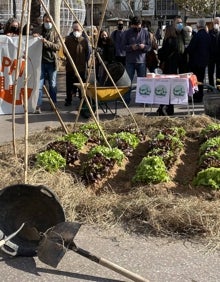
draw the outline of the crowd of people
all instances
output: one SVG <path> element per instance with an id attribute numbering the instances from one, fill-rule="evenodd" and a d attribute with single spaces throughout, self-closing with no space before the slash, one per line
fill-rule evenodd
<path id="1" fill-rule="evenodd" d="M 64 43 L 69 54 L 63 53 L 66 57 L 66 93 L 65 106 L 71 106 L 72 102 L 72 96 L 78 92 L 80 100 L 82 96 L 79 89 L 73 84 L 79 82 L 78 74 L 84 83 L 87 77 L 87 70 L 91 60 L 91 55 L 93 48 L 99 56 L 95 55 L 95 75 L 99 85 L 105 85 L 107 75 L 106 70 L 107 66 L 116 62 L 122 64 L 130 79 L 130 83 L 132 84 L 135 74 L 139 77 L 146 77 L 147 72 L 155 72 L 157 68 L 161 68 L 164 74 L 179 74 L 189 72 L 194 73 L 201 84 L 198 86 L 198 90 L 194 95 L 194 102 L 201 102 L 203 98 L 203 85 L 206 69 L 208 66 L 208 72 L 209 84 L 213 86 L 217 85 L 220 78 L 220 54 L 219 50 L 220 42 L 220 17 L 213 18 L 213 27 L 209 30 L 204 19 L 199 19 L 196 25 L 196 30 L 193 30 L 191 26 L 184 25 L 182 18 L 179 15 L 174 18 L 172 24 L 166 26 L 163 31 L 164 35 L 162 37 L 162 28 L 160 25 L 155 32 L 152 30 L 150 21 L 141 21 L 139 17 L 134 16 L 130 21 L 128 27 L 125 27 L 123 20 L 119 19 L 117 23 L 117 28 L 110 33 L 106 30 L 97 31 L 92 41 L 90 39 L 89 33 L 85 33 L 80 23 L 74 21 L 72 25 L 72 32 L 66 36 Z M 56 84 L 58 67 L 57 58 L 58 52 L 62 47 L 59 37 L 54 28 L 49 15 L 45 14 L 41 26 L 36 30 L 30 24 L 29 34 L 42 40 L 42 52 L 41 73 L 39 85 L 39 97 L 35 113 L 41 113 L 43 90 L 43 85 L 47 79 L 49 87 L 49 93 L 55 105 L 57 101 L 57 88 Z M 27 35 L 27 26 L 21 27 L 19 22 L 16 18 L 12 18 L 4 25 L 0 25 L 1 34 L 9 36 L 18 36 L 21 31 L 23 35 Z M 160 105 L 157 111 L 158 115 L 174 115 L 174 105 Z M 123 97 L 128 106 L 131 100 L 131 94 L 129 90 Z"/>

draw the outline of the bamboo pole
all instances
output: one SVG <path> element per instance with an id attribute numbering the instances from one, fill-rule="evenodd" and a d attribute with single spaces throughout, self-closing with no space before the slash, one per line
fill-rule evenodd
<path id="1" fill-rule="evenodd" d="M 12 113 L 12 137 L 13 149 L 15 157 L 17 156 L 16 140 L 16 136 L 15 119 L 15 114 L 16 102 L 17 86 L 19 75 L 20 63 L 21 57 L 22 39 L 22 32 L 20 32 L 19 37 L 18 43 L 17 58 L 17 64 L 15 72 L 15 78 L 13 90 L 13 94 Z M 23 0 L 22 7 L 21 19 L 20 24 L 20 28 L 24 27 L 23 26 L 25 9 L 27 4 L 27 0 Z"/>
<path id="2" fill-rule="evenodd" d="M 117 92 L 120 97 L 126 108 L 130 114 L 137 128 L 138 129 L 139 129 L 138 125 L 134 117 L 134 116 L 127 105 L 124 99 L 115 83 L 107 68 L 105 64 L 103 64 L 103 66 L 110 79 L 114 86 Z M 99 53 L 97 51 L 97 55 L 98 59 L 102 60 L 101 59 L 101 57 Z"/>
<path id="3" fill-rule="evenodd" d="M 28 111 L 28 92 L 27 88 L 28 80 L 28 61 L 29 41 L 29 36 L 30 20 L 31 4 L 32 0 L 28 0 L 27 5 L 27 20 L 26 33 L 25 52 L 25 60 L 24 79 L 24 108 L 25 128 L 25 148 L 24 167 L 24 181 L 25 185 L 27 183 L 28 169 L 28 132 L 29 126 Z"/>
<path id="4" fill-rule="evenodd" d="M 51 16 L 47 8 L 42 0 L 40 0 L 41 3 L 44 9 L 48 15 L 57 33 L 63 48 L 65 53 L 69 60 L 74 70 L 75 74 L 76 74 L 81 85 L 83 85 L 83 82 L 75 65 L 75 64 L 72 59 L 67 48 L 66 47 L 62 37 L 59 32 L 52 17 Z M 82 94 L 84 98 L 85 99 L 89 110 L 98 128 L 101 133 L 106 144 L 110 149 L 111 147 L 106 137 L 95 116 L 88 99 L 85 92 L 85 88 L 83 86 L 82 89 Z"/>
<path id="5" fill-rule="evenodd" d="M 63 0 L 65 4 L 73 16 L 77 21 L 80 26 L 84 32 L 85 35 L 88 41 L 90 41 L 90 39 L 82 24 L 80 22 L 77 16 L 71 8 L 69 4 L 66 0 Z M 76 117 L 74 127 L 76 127 L 76 123 L 77 124 L 84 100 L 84 97 L 82 97 Z M 84 87 L 86 93 L 89 82 L 91 75 L 91 68 L 89 68 L 88 77 L 87 75 L 86 81 L 84 85 L 81 85 L 81 87 Z M 91 44 L 92 50 L 92 54 L 94 54 L 94 49 L 97 47 L 93 45 L 93 43 Z M 99 123 L 99 118 L 97 114 L 97 120 Z M 92 39 L 93 37 L 93 28 L 92 30 Z M 93 60 L 94 64 L 95 66 L 95 60 Z M 97 105 L 96 104 L 96 109 L 98 109 Z M 95 73 L 95 68 L 93 68 L 93 69 Z M 95 74 L 94 77 L 96 77 Z"/>
<path id="6" fill-rule="evenodd" d="M 93 64 L 94 81 L 94 85 L 95 89 L 97 90 L 97 82 L 96 77 L 96 68 L 95 57 L 95 53 L 94 48 L 92 48 L 92 52 L 91 56 Z M 91 37 L 91 45 L 94 46 L 94 42 L 93 25 L 93 13 L 94 1 L 92 0 L 91 3 L 91 33 L 92 34 Z M 97 110 L 98 108 L 98 97 L 99 96 L 95 95 L 95 104 Z M 98 109 L 96 112 L 96 116 L 99 121 L 99 118 Z M 97 92 L 98 91 L 96 91 L 95 92 L 97 95 Z M 99 40 L 95 41 L 98 42 L 98 41 Z"/>
<path id="7" fill-rule="evenodd" d="M 134 116 L 127 105 L 121 94 L 112 77 L 107 68 L 100 55 L 96 50 L 98 40 L 95 45 L 92 41 L 93 59 L 94 64 L 93 68 L 95 73 L 95 62 L 94 57 L 95 59 L 95 53 L 94 55 L 95 51 L 97 56 L 99 60 L 99 61 L 103 66 L 106 72 L 117 92 L 124 105 L 131 117 L 137 128 L 138 129 L 139 129 L 138 125 L 134 117 Z M 103 8 L 101 18 L 99 25 L 98 32 L 98 38 L 100 33 L 103 22 L 107 7 L 108 3 L 108 0 L 106 0 L 103 5 Z M 68 3 L 67 4 L 67 0 L 63 0 L 66 5 L 69 9 L 80 25 L 84 32 L 88 40 L 90 40 L 88 36 L 76 15 L 72 10 Z M 97 101 L 97 91 L 96 76 L 94 72 L 95 78 L 94 83 L 95 89 L 95 99 L 96 107 L 98 110 Z M 82 107 L 83 101 L 84 101 L 82 97 L 81 103 L 80 103 L 78 112 L 75 123 L 76 122 L 77 122 L 79 117 L 80 111 Z M 85 89 L 85 93 L 86 92 L 88 85 L 89 77 L 90 79 L 89 74 L 86 82 L 84 85 Z M 91 5 L 93 8 L 93 0 L 92 0 Z M 93 9 L 91 9 L 91 13 L 93 14 Z M 92 34 L 92 39 L 93 37 L 93 32 Z M 91 19 L 93 19 L 92 16 Z"/>
<path id="8" fill-rule="evenodd" d="M 94 76 L 95 96 L 95 101 L 96 109 L 98 109 L 98 105 L 97 86 L 96 74 L 95 61 L 95 51 L 97 47 L 98 39 L 94 45 L 93 38 L 93 28 L 91 29 L 92 33 L 92 41 L 89 43 L 91 43 L 92 51 L 92 56 L 93 66 Z M 67 1 L 68 0 L 63 0 L 65 4 L 72 14 L 76 19 L 84 32 L 85 35 L 88 41 L 90 41 L 90 39 L 84 28 L 77 17 L 77 16 L 71 8 Z M 100 32 L 103 22 L 105 13 L 107 8 L 108 0 L 105 0 L 104 5 L 103 3 L 104 9 L 103 7 L 101 19 L 99 23 L 98 33 L 97 37 L 99 37 Z M 81 109 L 84 101 L 84 97 L 81 98 L 83 99 L 81 99 L 78 111 L 75 121 L 74 128 L 76 125 L 76 124 L 78 121 Z M 80 86 L 85 88 L 85 94 L 86 92 L 88 87 L 91 74 L 91 68 L 89 68 L 89 72 L 85 84 Z M 93 26 L 93 0 L 92 0 L 91 4 L 92 6 L 91 10 L 91 14 L 92 28 Z M 99 120 L 98 110 L 97 112 L 96 110 L 97 120 Z M 103 63 L 105 62 L 101 61 L 102 64 L 105 64 Z"/>
<path id="9" fill-rule="evenodd" d="M 43 88 L 49 100 L 51 105 L 57 116 L 61 124 L 61 125 L 67 135 L 69 133 L 59 113 L 52 99 L 51 98 L 49 93 L 45 85 L 44 84 Z"/>

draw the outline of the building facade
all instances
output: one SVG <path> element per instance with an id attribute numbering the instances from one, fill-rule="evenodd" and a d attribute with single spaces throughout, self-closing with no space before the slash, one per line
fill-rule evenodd
<path id="1" fill-rule="evenodd" d="M 173 0 L 133 0 L 129 1 L 123 0 L 122 1 L 116 0 L 109 0 L 107 9 L 104 21 L 104 25 L 108 25 L 106 23 L 114 14 L 114 18 L 126 18 L 128 19 L 134 15 L 140 16 L 143 20 L 149 20 L 154 26 L 163 25 L 169 24 L 172 20 L 174 16 L 180 14 L 178 7 Z M 103 0 L 93 0 L 93 24 L 98 26 L 101 16 L 102 12 Z M 91 25 L 91 12 L 92 0 L 85 0 L 86 10 L 86 25 Z"/>

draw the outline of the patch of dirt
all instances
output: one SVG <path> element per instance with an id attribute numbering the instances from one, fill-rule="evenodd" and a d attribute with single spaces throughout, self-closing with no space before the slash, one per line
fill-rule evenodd
<path id="1" fill-rule="evenodd" d="M 117 193 L 127 193 L 136 187 L 132 184 L 131 180 L 135 173 L 136 168 L 146 154 L 147 152 L 147 141 L 154 136 L 154 134 L 164 127 L 179 126 L 183 127 L 187 133 L 184 143 L 185 145 L 182 151 L 180 152 L 174 165 L 169 171 L 171 181 L 154 185 L 155 188 L 169 190 L 177 193 L 190 194 L 196 194 L 200 193 L 196 187 L 192 188 L 192 181 L 197 172 L 198 164 L 199 149 L 200 145 L 198 137 L 201 130 L 203 128 L 214 121 L 205 115 L 200 117 L 191 117 L 179 119 L 161 118 L 146 118 L 138 117 L 138 124 L 141 130 L 146 133 L 146 140 L 140 144 L 133 152 L 132 156 L 123 162 L 122 167 L 115 166 L 108 177 L 94 185 L 90 185 L 89 188 L 96 191 L 109 189 Z M 110 128 L 108 123 L 104 124 L 111 133 L 112 128 Z M 123 128 L 125 120 L 122 124 L 117 128 L 121 127 Z"/>
<path id="2" fill-rule="evenodd" d="M 71 221 L 75 220 L 92 224 L 94 223 L 104 227 L 118 224 L 127 230 L 144 234 L 175 235 L 211 237 L 215 242 L 220 242 L 219 234 L 220 226 L 220 192 L 206 187 L 193 187 L 192 182 L 198 167 L 199 147 L 199 134 L 201 130 L 211 123 L 217 122 L 206 115 L 196 116 L 189 116 L 181 118 L 159 117 L 145 117 L 141 115 L 135 115 L 136 125 L 130 117 L 116 118 L 110 121 L 104 121 L 100 123 L 106 133 L 112 133 L 119 129 L 127 128 L 127 125 L 136 126 L 145 134 L 145 139 L 123 163 L 121 167 L 115 166 L 110 175 L 95 185 L 85 186 L 79 178 L 79 171 L 82 163 L 86 160 L 86 156 L 91 145 L 85 147 L 80 153 L 80 160 L 76 164 L 65 171 L 59 171 L 53 174 L 47 172 L 42 169 L 31 167 L 26 170 L 27 183 L 35 185 L 43 185 L 54 191 L 60 200 L 65 212 L 67 220 Z M 183 149 L 178 155 L 175 164 L 169 171 L 172 181 L 151 185 L 134 185 L 131 180 L 139 163 L 146 154 L 148 141 L 150 138 L 154 137 L 157 132 L 165 127 L 183 127 L 186 131 L 185 145 Z M 16 140 L 17 152 L 17 157 L 14 156 L 11 144 L 1 145 L 0 156 L 0 174 L 1 180 L 0 189 L 13 184 L 24 183 L 25 175 L 24 155 L 25 149 L 25 140 Z M 48 128 L 35 134 L 29 138 L 29 154 L 33 155 L 42 150 L 51 142 L 65 134 L 61 128 L 52 129 Z M 69 133 L 73 131 L 74 124 L 68 124 Z"/>

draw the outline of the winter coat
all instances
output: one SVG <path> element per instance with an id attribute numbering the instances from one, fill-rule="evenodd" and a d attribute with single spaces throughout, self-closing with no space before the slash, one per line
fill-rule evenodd
<path id="1" fill-rule="evenodd" d="M 70 35 L 66 37 L 65 42 L 65 44 L 76 67 L 78 72 L 81 73 L 85 73 L 87 68 L 87 64 L 90 57 L 90 50 L 88 42 L 88 40 L 82 36 L 78 38 L 77 38 L 72 34 L 74 33 L 70 33 Z M 73 68 L 69 59 L 66 56 L 66 72 L 74 72 Z"/>
<path id="2" fill-rule="evenodd" d="M 57 53 L 60 49 L 61 48 L 61 44 L 59 38 L 57 34 L 54 29 L 47 30 L 45 29 L 43 25 L 42 24 L 40 32 L 39 33 L 42 37 L 46 39 L 46 42 L 43 43 L 42 56 L 42 63 L 54 63 L 56 67 L 57 70 L 59 65 L 58 62 L 58 58 Z"/>
<path id="3" fill-rule="evenodd" d="M 135 31 L 132 27 L 124 32 L 123 41 L 123 49 L 125 49 L 126 53 L 126 63 L 146 63 L 146 53 L 151 49 L 151 45 L 149 33 L 146 29 L 142 28 L 139 32 Z M 139 49 L 135 50 L 133 50 L 131 46 L 135 44 L 144 44 L 145 46 L 143 50 Z"/>
<path id="4" fill-rule="evenodd" d="M 210 60 L 211 60 L 215 62 L 220 62 L 220 31 L 216 31 L 215 29 L 211 29 L 209 32 L 210 39 L 211 41 L 211 45 Z"/>
<path id="5" fill-rule="evenodd" d="M 211 49 L 211 40 L 209 35 L 206 31 L 205 29 L 200 29 L 192 38 L 187 48 L 187 51 L 189 55 L 189 66 L 194 67 L 205 67 L 208 65 Z"/>
<path id="6" fill-rule="evenodd" d="M 163 73 L 166 74 L 176 74 L 177 72 L 178 65 L 177 58 L 177 48 L 178 50 L 177 42 L 176 38 L 172 37 L 170 37 L 163 41 L 162 47 L 158 50 L 158 57 L 160 61 L 160 62 L 164 64 L 163 69 Z"/>

